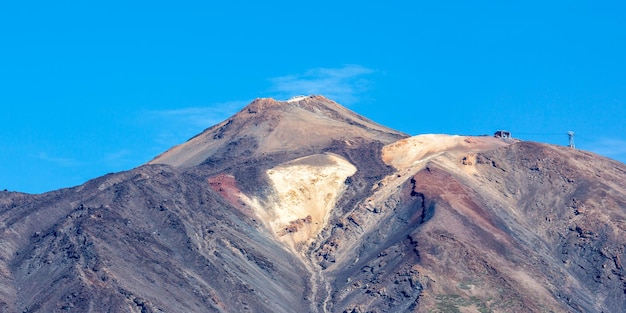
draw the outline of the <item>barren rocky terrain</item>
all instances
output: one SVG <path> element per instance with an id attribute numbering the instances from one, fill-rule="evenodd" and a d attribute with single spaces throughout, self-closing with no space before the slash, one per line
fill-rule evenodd
<path id="1" fill-rule="evenodd" d="M 594 154 L 565 147 L 486 136 L 420 135 L 411 137 L 378 124 L 318 95 L 283 101 L 258 99 L 230 118 L 135 169 L 98 178 L 79 186 L 38 195 L 0 191 L 0 312 L 622 312 L 626 306 L 626 188 L 626 165 Z"/>

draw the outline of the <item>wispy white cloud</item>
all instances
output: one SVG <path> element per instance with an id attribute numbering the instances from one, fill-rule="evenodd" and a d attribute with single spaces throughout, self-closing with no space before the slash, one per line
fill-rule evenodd
<path id="1" fill-rule="evenodd" d="M 118 160 L 123 159 L 128 156 L 131 152 L 131 151 L 127 149 L 123 149 L 118 151 L 107 153 L 105 154 L 103 160 L 109 162 L 117 161 Z"/>
<path id="2" fill-rule="evenodd" d="M 122 169 L 130 163 L 131 165 L 137 163 L 133 158 L 132 151 L 128 149 L 123 149 L 118 151 L 108 153 L 104 153 L 98 158 L 93 158 L 89 161 L 79 161 L 74 158 L 55 156 L 43 151 L 36 154 L 31 155 L 31 157 L 38 159 L 42 161 L 54 164 L 54 165 L 66 168 L 76 168 L 88 166 L 94 166 L 118 169 Z"/>
<path id="3" fill-rule="evenodd" d="M 67 167 L 72 167 L 82 165 L 82 163 L 81 163 L 76 160 L 72 158 L 53 156 L 52 156 L 45 152 L 40 152 L 36 155 L 34 155 L 35 158 L 48 162 L 52 163 L 58 166 Z"/>
<path id="4" fill-rule="evenodd" d="M 150 118 L 158 119 L 171 124 L 181 124 L 196 127 L 202 127 L 207 128 L 224 120 L 251 101 L 231 101 L 222 103 L 212 104 L 205 107 L 190 107 L 174 109 L 150 111 L 148 113 Z"/>
<path id="5" fill-rule="evenodd" d="M 302 74 L 290 75 L 277 77 L 269 79 L 273 85 L 270 91 L 278 94 L 274 97 L 284 99 L 299 95 L 309 95 L 313 94 L 322 95 L 346 105 L 356 103 L 359 99 L 359 95 L 368 89 L 371 82 L 364 77 L 369 74 L 373 74 L 374 70 L 358 65 L 347 65 L 340 68 L 317 68 L 309 70 Z"/>
<path id="6" fill-rule="evenodd" d="M 212 126 L 228 118 L 251 101 L 230 101 L 228 102 L 210 104 L 204 107 L 190 107 L 162 110 L 154 110 L 141 113 L 141 120 L 146 121 L 151 124 L 157 126 L 157 128 L 153 136 L 155 142 L 158 146 L 159 150 L 166 149 L 176 144 L 179 144 L 207 128 Z"/>
<path id="7" fill-rule="evenodd" d="M 589 143 L 587 149 L 598 154 L 606 156 L 620 161 L 626 163 L 626 140 L 617 138 L 602 138 L 594 142 Z"/>

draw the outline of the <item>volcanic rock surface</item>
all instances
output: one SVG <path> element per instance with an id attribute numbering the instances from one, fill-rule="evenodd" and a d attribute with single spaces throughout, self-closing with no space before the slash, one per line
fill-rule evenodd
<path id="1" fill-rule="evenodd" d="M 283 102 L 259 98 L 234 116 L 133 170 L 99 177 L 80 186 L 37 195 L 0 191 L 0 312 L 622 312 L 626 306 L 626 188 L 626 165 L 583 151 L 551 145 L 485 136 L 422 135 L 411 137 L 375 123 L 321 96 L 306 96 Z"/>

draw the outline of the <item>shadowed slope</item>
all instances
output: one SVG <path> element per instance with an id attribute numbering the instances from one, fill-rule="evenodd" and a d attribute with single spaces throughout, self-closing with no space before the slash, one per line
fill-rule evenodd
<path id="1" fill-rule="evenodd" d="M 488 312 L 618 312 L 626 305 L 626 286 L 622 261 L 626 255 L 626 192 L 617 182 L 626 181 L 626 168 L 623 164 L 584 152 L 562 147 L 478 137 L 452 137 L 439 135 L 441 140 L 432 141 L 433 137 L 411 137 L 383 148 L 386 158 L 403 166 L 380 182 L 371 195 L 335 221 L 335 226 L 323 232 L 326 238 L 314 254 L 326 268 L 326 279 L 333 282 L 331 296 L 327 302 L 332 311 L 351 310 L 357 312 L 369 310 L 404 312 L 408 310 L 443 312 L 461 310 Z M 414 150 L 413 160 L 405 154 L 391 155 L 392 150 Z"/>
<path id="2" fill-rule="evenodd" d="M 92 181 L 83 186 L 58 193 L 31 197 L 36 202 L 43 201 L 38 213 L 49 212 L 36 223 L 28 222 L 37 215 L 20 216 L 19 211 L 13 210 L 2 214 L 3 220 L 15 221 L 13 225 L 2 229 L 4 244 L 14 243 L 15 247 L 3 251 L 2 260 L 10 260 L 11 283 L 2 287 L 11 289 L 17 302 L 4 300 L 7 311 L 50 312 L 62 310 L 81 312 L 120 311 L 141 312 L 175 312 L 240 311 L 291 312 L 294 307 L 307 308 L 306 299 L 308 279 L 305 271 L 295 257 L 278 243 L 253 220 L 234 209 L 208 188 L 208 177 L 181 173 L 166 166 L 150 166 Z"/>

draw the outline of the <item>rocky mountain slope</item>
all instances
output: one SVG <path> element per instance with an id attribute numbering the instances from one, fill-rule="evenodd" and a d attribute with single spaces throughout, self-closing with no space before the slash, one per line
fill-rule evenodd
<path id="1" fill-rule="evenodd" d="M 37 195 L 0 191 L 0 312 L 560 312 L 621 312 L 626 305 L 626 282 L 624 266 L 626 244 L 626 164 L 570 148 L 484 136 L 423 135 L 411 137 L 375 123 L 321 96 L 308 96 L 281 102 L 270 99 L 258 99 L 234 116 L 135 169 L 94 179 L 80 186 Z"/>

